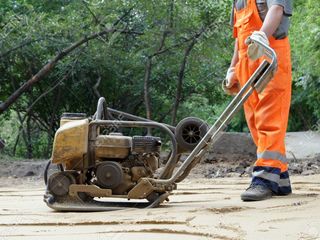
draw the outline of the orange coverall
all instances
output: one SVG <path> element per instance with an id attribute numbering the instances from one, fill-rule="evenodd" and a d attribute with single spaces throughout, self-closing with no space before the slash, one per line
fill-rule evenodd
<path id="1" fill-rule="evenodd" d="M 282 195 L 291 193 L 291 188 L 288 171 L 288 165 L 285 154 L 285 137 L 288 120 L 291 96 L 291 69 L 290 46 L 288 37 L 278 40 L 273 37 L 269 37 L 270 46 L 277 52 L 278 64 L 278 69 L 274 77 L 269 83 L 262 93 L 258 93 L 255 91 L 244 105 L 244 109 L 247 123 L 254 141 L 257 146 L 257 159 L 253 171 L 252 183 L 257 184 L 264 185 L 271 189 L 275 194 Z M 248 58 L 247 51 L 248 46 L 245 44 L 245 40 L 255 31 L 259 31 L 263 23 L 260 17 L 256 4 L 256 0 L 247 0 L 247 5 L 242 9 L 238 11 L 235 8 L 234 15 L 234 27 L 233 31 L 234 37 L 238 39 L 238 49 L 239 61 L 236 66 L 236 75 L 242 87 L 262 61 L 263 57 L 254 62 Z"/>

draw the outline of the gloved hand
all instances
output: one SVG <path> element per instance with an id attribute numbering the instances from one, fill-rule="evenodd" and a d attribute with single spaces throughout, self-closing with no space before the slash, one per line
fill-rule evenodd
<path id="1" fill-rule="evenodd" d="M 230 67 L 227 72 L 226 77 L 222 82 L 222 88 L 226 94 L 230 95 L 234 95 L 238 92 L 239 92 L 240 87 L 239 84 L 235 71 L 235 67 Z"/>
<path id="2" fill-rule="evenodd" d="M 249 44 L 247 52 L 249 58 L 254 61 L 261 57 L 264 53 L 264 51 L 263 47 L 258 44 L 254 42 L 249 43 L 251 42 L 247 38 L 245 44 Z M 263 31 L 254 31 L 250 37 L 253 37 L 259 40 L 267 45 L 269 45 L 269 41 L 266 35 Z"/>

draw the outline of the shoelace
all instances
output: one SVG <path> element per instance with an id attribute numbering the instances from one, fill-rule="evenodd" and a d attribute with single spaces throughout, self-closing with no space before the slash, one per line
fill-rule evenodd
<path id="1" fill-rule="evenodd" d="M 245 190 L 253 189 L 257 189 L 260 190 L 264 188 L 264 186 L 256 184 L 252 184 L 251 182 L 250 186 Z"/>

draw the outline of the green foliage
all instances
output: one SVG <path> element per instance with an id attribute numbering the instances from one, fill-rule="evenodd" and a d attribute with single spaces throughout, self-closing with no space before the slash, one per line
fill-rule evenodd
<path id="1" fill-rule="evenodd" d="M 320 93 L 319 95 L 320 89 L 320 2 L 308 0 L 309 1 L 299 1 L 295 2 L 295 11 L 292 20 L 292 25 L 290 34 L 291 38 L 293 58 L 293 79 L 294 83 L 293 88 L 294 89 L 293 94 L 291 110 L 290 127 L 291 130 L 300 130 L 317 129 L 317 123 L 320 119 Z"/>

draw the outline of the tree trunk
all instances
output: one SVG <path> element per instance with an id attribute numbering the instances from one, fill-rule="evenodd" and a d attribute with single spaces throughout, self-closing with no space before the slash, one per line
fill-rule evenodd
<path id="1" fill-rule="evenodd" d="M 185 50 L 184 56 L 179 70 L 177 82 L 177 88 L 176 93 L 173 110 L 172 111 L 172 125 L 175 125 L 176 123 L 177 112 L 182 95 L 183 82 L 185 74 L 185 70 L 187 62 L 187 60 L 189 56 L 191 51 L 195 44 L 197 40 L 197 38 L 194 38 L 194 39 L 188 46 Z"/>
<path id="2" fill-rule="evenodd" d="M 32 145 L 30 151 L 30 146 L 29 142 L 30 138 L 29 136 L 30 130 L 30 118 L 31 117 L 27 116 L 27 129 L 24 128 L 23 124 L 24 124 L 22 120 L 23 120 L 19 111 L 16 111 L 18 118 L 18 119 L 20 123 L 21 130 L 18 134 L 22 133 L 23 141 L 24 139 L 25 146 L 27 150 L 27 154 L 26 157 L 30 159 L 30 154 L 32 157 Z"/>
<path id="3" fill-rule="evenodd" d="M 30 115 L 27 119 L 27 126 L 26 133 L 27 137 L 26 135 L 27 143 L 26 141 L 27 149 L 27 157 L 28 159 L 32 159 L 33 158 L 33 154 L 32 139 L 32 132 L 31 134 L 32 129 L 31 124 L 31 120 Z"/>
<path id="4" fill-rule="evenodd" d="M 151 74 L 152 64 L 152 57 L 148 57 L 146 63 L 145 69 L 144 84 L 144 98 L 146 110 L 146 117 L 147 119 L 151 119 L 151 111 L 150 94 L 150 89 L 149 83 Z"/>
<path id="5" fill-rule="evenodd" d="M 45 156 L 48 157 L 49 155 L 52 142 L 52 140 L 54 136 L 54 129 L 56 113 L 60 102 L 61 90 L 61 89 L 62 88 L 58 87 L 56 96 L 54 100 L 52 111 L 50 119 L 49 128 L 48 137 L 47 135 L 48 141 L 48 143 L 45 152 Z"/>
<path id="6" fill-rule="evenodd" d="M 19 143 L 20 135 L 21 130 L 22 132 L 22 126 L 20 126 L 19 129 L 18 134 L 16 138 L 12 153 L 13 156 L 15 156 L 18 143 Z"/>
<path id="7" fill-rule="evenodd" d="M 182 96 L 182 90 L 184 77 L 186 64 L 191 51 L 201 35 L 213 26 L 210 25 L 208 28 L 201 28 L 200 31 L 195 34 L 190 38 L 191 42 L 185 50 L 184 56 L 182 62 L 180 66 L 179 75 L 178 73 L 177 87 L 175 99 L 174 103 L 174 107 L 172 113 L 172 122 L 171 120 L 172 125 L 175 125 L 176 123 L 177 113 L 178 109 Z"/>

